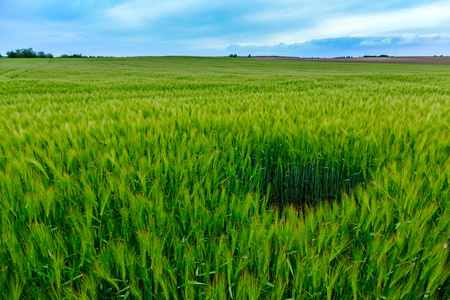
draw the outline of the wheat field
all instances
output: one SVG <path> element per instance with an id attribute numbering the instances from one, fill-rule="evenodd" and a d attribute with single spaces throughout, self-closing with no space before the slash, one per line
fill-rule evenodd
<path id="1" fill-rule="evenodd" d="M 0 59 L 0 299 L 289 299 L 450 299 L 449 245 L 450 241 L 450 70 L 448 66 L 383 65 L 257 60 L 238 58 L 140 57 L 132 58 L 74 59 Z"/>

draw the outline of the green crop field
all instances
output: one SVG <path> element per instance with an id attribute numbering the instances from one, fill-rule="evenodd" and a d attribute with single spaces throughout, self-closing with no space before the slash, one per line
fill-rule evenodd
<path id="1" fill-rule="evenodd" d="M 439 66 L 327 63 L 230 58 L 142 57 L 138 58 L 71 59 L 0 59 L 0 298 L 5 299 L 437 299 L 450 299 L 450 67 Z"/>

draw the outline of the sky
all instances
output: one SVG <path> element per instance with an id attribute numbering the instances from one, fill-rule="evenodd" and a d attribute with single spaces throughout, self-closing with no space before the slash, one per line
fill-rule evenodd
<path id="1" fill-rule="evenodd" d="M 306 57 L 328 57 L 378 55 L 406 56 L 439 55 L 450 55 L 450 0 L 380 0 L 376 1 L 350 0 L 345 1 L 319 0 L 312 1 L 298 0 L 225 0 L 221 1 L 199 0 L 76 0 L 69 1 L 53 0 L 0 0 L 0 54 L 5 55 L 7 51 L 31 47 L 36 51 L 42 51 L 56 55 L 73 54 L 112 56 L 149 56 L 172 55 L 222 56 L 230 54 L 249 55 L 272 55 Z"/>

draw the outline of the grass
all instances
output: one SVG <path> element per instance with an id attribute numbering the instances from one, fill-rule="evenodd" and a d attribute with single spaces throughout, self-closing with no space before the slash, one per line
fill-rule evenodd
<path id="1" fill-rule="evenodd" d="M 234 58 L 142 57 L 138 58 L 0 60 L 0 296 L 7 299 L 101 299 L 108 298 L 163 299 L 262 299 L 389 299 L 450 299 L 449 243 L 450 239 L 449 187 L 450 169 L 450 69 L 445 66 L 377 65 L 254 60 Z"/>

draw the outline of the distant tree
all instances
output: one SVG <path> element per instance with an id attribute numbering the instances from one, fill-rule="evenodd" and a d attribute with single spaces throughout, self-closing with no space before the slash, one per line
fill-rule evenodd
<path id="1" fill-rule="evenodd" d="M 1 53 L 0 54 L 0 58 L 3 57 Z"/>
<path id="2" fill-rule="evenodd" d="M 74 54 L 70 55 L 64 54 L 59 57 L 61 58 L 86 58 L 88 57 L 81 54 Z"/>
<path id="3" fill-rule="evenodd" d="M 248 57 L 251 57 L 251 54 L 249 54 Z"/>
<path id="4" fill-rule="evenodd" d="M 18 57 L 23 58 L 34 58 L 39 56 L 34 52 L 32 48 L 27 48 L 29 49 L 17 49 L 15 52 L 17 53 Z"/>
<path id="5" fill-rule="evenodd" d="M 36 52 L 31 48 L 27 48 L 29 49 L 18 49 L 14 51 L 9 51 L 7 52 L 7 56 L 10 58 L 53 58 L 53 55 L 50 53 L 47 54 L 42 51 Z"/>
<path id="6" fill-rule="evenodd" d="M 19 56 L 17 52 L 13 51 L 8 51 L 7 54 L 8 58 L 18 58 Z"/>

